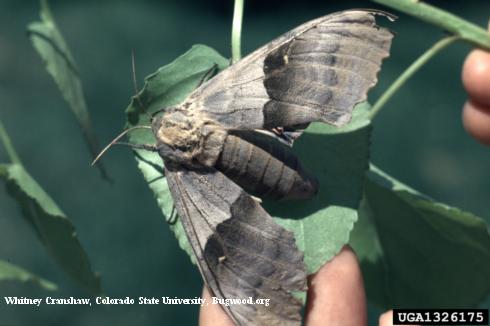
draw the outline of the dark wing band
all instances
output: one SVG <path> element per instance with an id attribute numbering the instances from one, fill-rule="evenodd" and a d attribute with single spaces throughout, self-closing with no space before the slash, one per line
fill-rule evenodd
<path id="1" fill-rule="evenodd" d="M 205 282 L 211 290 L 213 295 L 222 299 L 270 299 L 270 305 L 231 304 L 223 307 L 237 325 L 300 325 L 300 313 L 301 304 L 289 292 L 306 290 L 306 272 L 303 260 L 303 254 L 297 249 L 293 234 L 277 224 L 262 207 L 238 186 L 217 170 L 190 171 L 182 167 L 166 168 L 166 175 L 176 208 L 196 257 L 200 270 Z"/>
<path id="2" fill-rule="evenodd" d="M 307 124 L 314 121 L 320 121 L 339 126 L 349 122 L 354 105 L 365 100 L 367 92 L 376 82 L 382 59 L 388 57 L 392 38 L 391 32 L 376 25 L 375 14 L 384 15 L 380 12 L 364 10 L 350 10 L 332 14 L 306 23 L 280 37 L 252 53 L 239 62 L 224 71 L 195 91 L 188 99 L 196 108 L 204 111 L 213 119 L 218 121 L 229 129 L 267 129 L 275 127 L 288 127 Z"/>

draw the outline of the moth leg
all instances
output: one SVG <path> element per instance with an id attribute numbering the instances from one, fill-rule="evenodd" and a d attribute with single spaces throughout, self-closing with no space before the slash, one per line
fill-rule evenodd
<path id="1" fill-rule="evenodd" d="M 262 199 L 258 197 L 250 195 L 254 201 L 255 200 L 257 203 L 261 204 L 262 203 Z"/>
<path id="2" fill-rule="evenodd" d="M 281 136 L 282 136 L 284 132 L 284 128 L 282 127 L 276 127 L 271 129 L 276 135 Z"/>
<path id="3" fill-rule="evenodd" d="M 288 131 L 291 130 L 284 127 L 274 127 L 269 129 L 264 130 L 260 129 L 255 129 L 254 131 L 262 133 L 272 137 L 276 139 L 282 143 L 289 146 L 292 146 L 295 139 L 299 137 L 303 130 L 302 129 L 296 137 L 297 132 L 293 129 L 290 129 L 293 131 Z"/>
<path id="4" fill-rule="evenodd" d="M 175 209 L 175 205 L 172 205 L 172 209 L 170 214 L 167 220 L 166 221 L 169 225 L 173 225 L 177 222 L 178 218 L 178 215 Z"/>
<path id="5" fill-rule="evenodd" d="M 201 86 L 202 84 L 210 79 L 217 73 L 218 69 L 218 66 L 215 62 L 212 67 L 205 73 L 199 82 L 197 88 Z"/>
<path id="6" fill-rule="evenodd" d="M 283 127 L 278 127 L 280 128 L 274 128 L 273 131 L 276 132 L 283 142 L 290 146 L 292 146 L 294 142 L 295 139 L 299 137 L 300 134 L 301 136 L 302 130 L 299 132 L 293 131 L 287 131 L 287 129 Z"/>
<path id="7" fill-rule="evenodd" d="M 303 132 L 308 126 L 310 124 L 299 124 L 301 125 L 297 125 L 289 127 L 275 127 L 270 129 L 277 137 L 280 141 L 290 146 L 292 146 L 294 142 Z"/>

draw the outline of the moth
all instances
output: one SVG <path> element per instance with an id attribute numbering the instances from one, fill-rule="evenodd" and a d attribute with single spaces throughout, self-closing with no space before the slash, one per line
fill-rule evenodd
<path id="1" fill-rule="evenodd" d="M 341 127 L 350 121 L 354 105 L 367 99 L 367 91 L 375 85 L 382 60 L 388 56 L 393 35 L 390 31 L 376 25 L 375 16 L 380 15 L 393 19 L 389 14 L 372 10 L 349 10 L 331 14 L 308 22 L 288 32 L 260 48 L 198 87 L 179 105 L 167 108 L 152 120 L 151 127 L 157 143 L 138 146 L 159 153 L 164 163 L 166 177 L 175 205 L 204 281 L 213 295 L 221 299 L 270 299 L 270 305 L 235 304 L 223 308 L 236 325 L 301 325 L 301 304 L 291 293 L 306 290 L 306 269 L 301 251 L 297 248 L 293 234 L 276 223 L 253 196 L 280 199 L 306 199 L 315 195 L 319 186 L 315 178 L 305 170 L 290 147 L 310 122 L 322 122 Z"/>

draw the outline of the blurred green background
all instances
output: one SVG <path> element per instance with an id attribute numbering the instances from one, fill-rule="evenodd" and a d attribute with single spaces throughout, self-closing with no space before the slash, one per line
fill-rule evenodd
<path id="1" fill-rule="evenodd" d="M 89 256 L 93 269 L 101 273 L 105 294 L 112 297 L 164 296 L 186 298 L 200 297 L 202 284 L 200 275 L 170 233 L 150 191 L 137 169 L 131 150 L 116 147 L 105 156 L 104 162 L 115 182 L 112 186 L 101 179 L 98 170 L 89 166 L 91 160 L 75 119 L 27 38 L 25 28 L 28 23 L 38 19 L 39 2 L 2 0 L 0 4 L 0 116 L 26 168 L 75 224 L 78 236 Z M 131 77 L 131 49 L 135 51 L 138 83 L 142 88 L 143 78 L 198 43 L 209 44 L 225 56 L 230 56 L 231 1 L 65 1 L 50 1 L 54 16 L 78 63 L 90 112 L 101 144 L 105 144 L 122 130 L 125 119 L 124 110 L 134 92 Z M 465 97 L 460 78 L 461 65 L 470 46 L 457 44 L 445 51 L 426 66 L 405 86 L 377 117 L 372 140 L 372 162 L 405 183 L 435 199 L 474 213 L 490 222 L 490 149 L 480 145 L 463 131 L 460 116 Z M 0 299 L 0 325 L 180 325 L 197 324 L 198 307 L 181 305 L 79 306 L 8 306 Z M 17 205 L 1 186 L 0 191 L 0 258 L 21 266 L 58 284 L 61 289 L 58 293 L 47 293 L 30 286 L 13 283 L 0 283 L 0 297 L 8 295 L 36 297 L 83 297 L 87 296 L 53 262 L 21 215 Z M 338 10 L 357 7 L 382 8 L 368 1 L 269 1 L 265 3 L 256 0 L 246 2 L 243 31 L 243 52 L 248 53 L 275 37 L 307 20 Z M 401 18 L 388 26 L 396 32 L 391 58 L 384 64 L 378 86 L 370 92 L 369 98 L 373 102 L 409 64 L 443 34 L 440 30 L 396 12 Z M 430 1 L 484 27 L 488 22 L 490 7 L 488 0 L 472 0 L 463 2 Z M 7 162 L 3 147 L 0 151 L 0 162 Z M 370 317 L 374 324 L 376 311 L 373 307 Z"/>

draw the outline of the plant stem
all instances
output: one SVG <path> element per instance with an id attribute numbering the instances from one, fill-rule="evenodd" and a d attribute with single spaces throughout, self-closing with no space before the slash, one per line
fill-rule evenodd
<path id="1" fill-rule="evenodd" d="M 433 57 L 442 50 L 451 44 L 460 39 L 460 37 L 456 35 L 452 35 L 454 36 L 449 36 L 442 39 L 437 42 L 408 67 L 390 86 L 382 95 L 376 102 L 373 106 L 370 112 L 368 117 L 372 120 L 375 116 L 392 96 L 426 63 Z"/>
<path id="2" fill-rule="evenodd" d="M 382 4 L 415 17 L 428 23 L 432 24 L 452 33 L 459 36 L 463 40 L 490 51 L 490 36 L 486 30 L 451 13 L 417 0 L 371 0 L 374 2 Z"/>
<path id="3" fill-rule="evenodd" d="M 44 23 L 49 22 L 50 24 L 53 23 L 54 25 L 54 20 L 48 2 L 48 0 L 40 0 L 40 5 L 41 9 L 40 14 L 43 19 Z"/>
<path id="4" fill-rule="evenodd" d="M 21 164 L 20 158 L 18 156 L 6 131 L 1 121 L 0 122 L 0 140 L 3 144 L 4 146 L 11 163 Z"/>
<path id="5" fill-rule="evenodd" d="M 235 0 L 234 5 L 234 9 L 232 27 L 232 34 L 231 38 L 232 48 L 232 64 L 240 60 L 241 58 L 241 34 L 243 14 L 244 4 L 244 0 Z"/>

